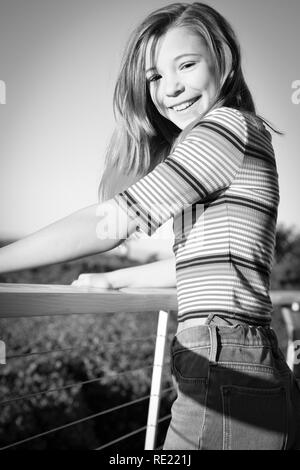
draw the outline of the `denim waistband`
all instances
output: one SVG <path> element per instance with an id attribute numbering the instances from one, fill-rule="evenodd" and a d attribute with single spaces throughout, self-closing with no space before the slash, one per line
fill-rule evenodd
<path id="1" fill-rule="evenodd" d="M 191 327 L 182 330 L 177 333 L 173 340 L 172 347 L 174 352 L 183 348 L 204 347 L 209 347 L 212 342 L 212 336 L 215 336 L 218 342 L 223 345 L 229 344 L 233 345 L 254 346 L 266 346 L 278 350 L 278 342 L 274 330 L 269 326 L 255 326 L 223 316 L 222 317 L 215 314 L 209 315 L 205 324 Z"/>
<path id="2" fill-rule="evenodd" d="M 269 327 L 269 325 L 262 325 L 255 323 L 256 322 L 250 323 L 249 321 L 238 318 L 238 319 L 234 317 L 230 316 L 222 315 L 215 313 L 210 313 L 207 317 L 205 324 L 207 325 L 212 324 L 214 324 L 222 326 L 233 326 L 238 324 L 241 325 L 247 326 L 264 327 Z"/>

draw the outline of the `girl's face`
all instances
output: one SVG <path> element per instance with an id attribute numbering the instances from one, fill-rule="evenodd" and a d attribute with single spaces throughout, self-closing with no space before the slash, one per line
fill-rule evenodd
<path id="1" fill-rule="evenodd" d="M 212 71 L 212 65 L 210 55 L 201 37 L 186 27 L 177 27 L 169 30 L 159 40 L 155 48 L 154 63 L 151 57 L 151 41 L 149 41 L 146 54 L 146 76 L 152 101 L 160 114 L 171 121 L 178 127 L 182 129 L 206 111 L 216 94 L 216 87 L 215 78 Z"/>

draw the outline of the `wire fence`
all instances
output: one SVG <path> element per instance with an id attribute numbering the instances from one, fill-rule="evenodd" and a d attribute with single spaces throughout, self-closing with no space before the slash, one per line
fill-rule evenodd
<path id="1" fill-rule="evenodd" d="M 150 398 L 150 395 L 144 396 L 107 409 L 79 419 L 73 421 L 65 424 L 61 426 L 56 427 L 41 433 L 38 433 L 34 435 L 5 446 L 1 447 L 0 446 L 0 450 L 6 450 L 17 446 L 37 439 L 62 430 L 79 424 L 87 421 L 125 408 L 144 401 Z M 129 437 L 134 434 L 146 429 L 147 425 L 133 432 L 124 435 L 115 440 L 110 442 L 99 448 L 95 449 L 96 450 L 107 447 L 123 440 Z M 170 387 L 161 391 L 161 395 L 171 391 L 173 387 Z"/>
<path id="2" fill-rule="evenodd" d="M 91 347 L 87 346 L 75 346 L 77 347 L 62 348 L 54 349 L 43 351 L 35 351 L 28 353 L 9 355 L 6 356 L 6 361 L 10 360 L 24 358 L 28 357 L 45 355 L 62 352 L 81 351 L 89 351 Z M 153 334 L 145 337 L 124 339 L 121 343 L 122 344 L 130 343 L 135 342 L 141 342 L 143 343 L 150 340 L 154 340 L 157 336 Z M 109 347 L 115 347 L 115 342 L 106 342 L 101 344 L 102 349 Z"/>
<path id="3" fill-rule="evenodd" d="M 147 427 L 148 426 L 144 426 L 139 428 L 138 429 L 124 435 L 101 446 L 93 450 L 102 450 L 113 445 L 122 441 L 126 439 L 144 431 L 146 431 Z M 157 420 L 157 422 L 158 424 L 166 420 L 171 418 L 171 414 L 170 414 Z"/>
<path id="4" fill-rule="evenodd" d="M 37 413 L 33 410 L 39 409 L 39 400 L 44 396 L 48 396 L 76 388 L 79 390 L 91 384 L 96 384 L 98 385 L 110 383 L 112 387 L 112 380 L 118 380 L 124 377 L 134 381 L 134 375 L 142 372 L 148 374 L 153 373 L 154 366 L 157 367 L 153 362 L 153 357 L 149 356 L 148 360 L 144 362 L 142 366 L 129 368 L 125 370 L 106 370 L 98 377 L 94 377 L 57 386 L 48 387 L 31 393 L 25 393 L 15 396 L 8 395 L 6 399 L 2 393 L 0 404 L 2 417 L 5 408 L 19 403 L 26 413 L 25 420 L 28 416 L 28 412 Z M 151 394 L 146 394 L 132 399 L 123 403 L 118 403 L 105 409 L 78 418 L 57 426 L 28 435 L 20 439 L 16 439 L 12 442 L 4 442 L 0 448 L 0 450 L 4 450 L 15 449 L 26 446 L 25 448 L 32 447 L 34 441 L 47 439 L 56 433 L 63 431 L 99 418 L 105 418 L 113 413 L 129 410 L 135 405 L 147 405 L 151 398 Z M 33 361 L 38 358 L 44 356 L 45 358 L 50 357 L 54 354 L 65 354 L 75 352 L 86 352 L 85 359 L 90 351 L 95 352 L 90 346 L 90 344 L 68 347 L 56 347 L 30 351 L 30 347 L 26 345 L 27 351 L 18 353 L 11 352 L 6 358 L 6 364 L 12 366 L 17 370 L 23 367 L 23 361 L 32 359 Z M 162 339 L 161 334 L 148 334 L 127 338 L 118 338 L 118 348 L 136 345 L 147 345 L 154 347 L 156 342 Z M 132 431 L 123 433 L 118 437 L 98 446 L 97 450 L 103 449 L 126 440 L 135 435 L 147 430 L 147 425 L 138 428 Z M 108 351 L 108 349 L 114 350 L 116 346 L 116 341 L 102 341 L 98 351 Z M 167 387 L 160 391 L 160 398 L 172 392 L 173 387 Z M 166 331 L 164 342 L 169 340 L 173 334 Z M 164 369 L 170 365 L 169 361 L 164 361 L 160 367 Z M 161 422 L 165 421 L 169 416 L 157 420 L 157 426 Z M 29 406 L 23 407 L 23 403 L 27 401 Z M 0 418 L 0 428 L 3 423 Z M 20 421 L 20 412 L 17 420 Z M 6 391 L 9 393 L 10 386 Z M 8 424 L 11 428 L 12 423 Z M 149 374 L 149 381 L 151 377 Z"/>

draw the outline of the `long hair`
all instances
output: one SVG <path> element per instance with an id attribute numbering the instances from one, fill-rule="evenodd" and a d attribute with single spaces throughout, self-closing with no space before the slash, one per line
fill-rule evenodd
<path id="1" fill-rule="evenodd" d="M 182 134 L 178 127 L 159 113 L 151 100 L 145 73 L 145 61 L 147 44 L 152 40 L 151 51 L 153 55 L 158 41 L 171 27 L 187 27 L 203 39 L 211 57 L 214 75 L 216 79 L 217 90 L 215 98 L 200 119 L 212 109 L 224 106 L 235 108 L 249 115 L 257 126 L 262 126 L 262 120 L 276 132 L 268 122 L 257 116 L 253 98 L 242 73 L 240 47 L 236 35 L 227 20 L 215 10 L 206 4 L 196 2 L 192 4 L 182 3 L 174 3 L 161 8 L 151 13 L 133 32 L 129 39 L 124 54 L 120 72 L 116 84 L 113 97 L 113 104 L 116 126 L 107 149 L 104 170 L 98 192 L 99 201 L 109 199 L 152 170 L 156 165 L 164 160 Z"/>

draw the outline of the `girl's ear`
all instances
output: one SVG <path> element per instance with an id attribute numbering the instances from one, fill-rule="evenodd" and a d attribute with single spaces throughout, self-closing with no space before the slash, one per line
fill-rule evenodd
<path id="1" fill-rule="evenodd" d="M 229 46 L 224 42 L 222 45 L 222 51 L 224 63 L 225 67 L 224 68 L 223 76 L 221 84 L 221 89 L 228 77 L 232 78 L 233 72 L 232 67 L 233 63 L 231 50 Z"/>

